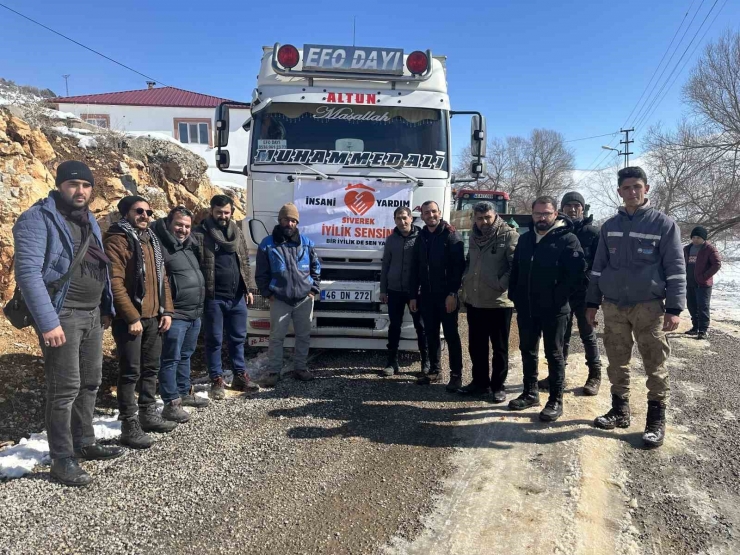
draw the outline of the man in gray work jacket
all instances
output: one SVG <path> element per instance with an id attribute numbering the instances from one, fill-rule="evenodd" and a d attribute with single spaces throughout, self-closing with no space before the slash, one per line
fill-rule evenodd
<path id="1" fill-rule="evenodd" d="M 648 178 L 641 167 L 628 167 L 618 171 L 618 192 L 625 205 L 601 227 L 599 243 L 592 269 L 587 299 L 587 318 L 593 326 L 598 308 L 603 303 L 605 325 L 604 342 L 609 363 L 608 376 L 611 382 L 612 408 L 607 414 L 596 419 L 595 426 L 604 429 L 627 428 L 630 424 L 629 393 L 630 380 L 629 369 L 634 339 L 642 356 L 647 379 L 648 397 L 647 421 L 643 441 L 648 447 L 659 447 L 663 442 L 665 431 L 665 410 L 669 389 L 668 371 L 665 364 L 671 351 L 665 333 L 677 330 L 681 310 L 685 307 L 686 287 L 685 267 L 679 227 L 671 218 L 651 207 L 646 195 L 649 191 Z"/>

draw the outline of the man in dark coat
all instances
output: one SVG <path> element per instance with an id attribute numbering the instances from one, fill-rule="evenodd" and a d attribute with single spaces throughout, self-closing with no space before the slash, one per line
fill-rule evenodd
<path id="1" fill-rule="evenodd" d="M 718 251 L 714 245 L 707 240 L 708 232 L 703 226 L 696 226 L 691 233 L 691 244 L 684 246 L 684 257 L 686 265 L 687 285 L 687 304 L 692 320 L 692 328 L 685 333 L 689 335 L 696 335 L 699 340 L 707 338 L 710 321 L 710 303 L 713 284 L 713 277 L 721 267 L 721 259 Z"/>

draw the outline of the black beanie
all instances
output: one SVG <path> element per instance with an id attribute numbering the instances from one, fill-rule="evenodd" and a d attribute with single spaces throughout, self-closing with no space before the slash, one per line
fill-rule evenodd
<path id="1" fill-rule="evenodd" d="M 696 236 L 701 237 L 702 239 L 706 241 L 707 239 L 708 234 L 706 228 L 705 228 L 701 226 L 696 226 L 691 232 L 690 238 L 691 236 L 692 238 Z"/>
<path id="2" fill-rule="evenodd" d="M 574 202 L 579 202 L 584 209 L 586 205 L 584 197 L 580 193 L 573 191 L 565 194 L 561 201 L 561 211 L 565 205 Z"/>
<path id="3" fill-rule="evenodd" d="M 63 182 L 70 180 L 83 180 L 88 182 L 94 187 L 94 177 L 89 167 L 85 163 L 78 161 L 70 160 L 62 163 L 58 166 L 55 184 L 58 188 Z"/>
<path id="4" fill-rule="evenodd" d="M 138 202 L 150 202 L 141 196 L 133 195 L 123 197 L 118 203 L 117 207 L 120 214 L 124 217 L 126 216 L 133 205 Z"/>

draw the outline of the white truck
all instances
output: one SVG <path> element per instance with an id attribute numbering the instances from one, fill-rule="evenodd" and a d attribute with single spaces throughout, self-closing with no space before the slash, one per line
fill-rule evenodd
<path id="1" fill-rule="evenodd" d="M 314 239 L 321 264 L 321 295 L 314 305 L 311 346 L 316 348 L 385 349 L 389 324 L 386 305 L 380 303 L 379 283 L 384 237 L 393 230 L 392 212 L 400 205 L 409 206 L 417 219 L 423 201 L 436 200 L 445 218 L 449 219 L 452 177 L 450 118 L 457 113 L 471 116 L 471 147 L 476 158 L 470 173 L 476 177 L 484 172 L 485 120 L 478 112 L 452 112 L 447 91 L 445 57 L 433 56 L 430 50 L 405 54 L 402 49 L 315 45 L 265 47 L 251 104 L 225 103 L 217 108 L 215 138 L 217 166 L 223 171 L 247 176 L 247 218 L 242 222 L 254 272 L 257 247 L 273 231 L 281 205 L 294 201 L 301 211 L 300 230 Z M 229 107 L 249 110 L 249 117 L 242 127 L 250 133 L 249 162 L 241 169 L 229 169 Z M 257 292 L 248 314 L 248 345 L 267 347 L 270 329 L 269 301 Z M 415 330 L 407 313 L 402 330 L 401 350 L 416 350 Z M 292 347 L 293 339 L 289 335 L 285 344 Z"/>

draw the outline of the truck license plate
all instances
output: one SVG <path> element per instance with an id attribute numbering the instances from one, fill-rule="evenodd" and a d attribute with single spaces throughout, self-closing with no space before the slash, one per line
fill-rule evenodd
<path id="1" fill-rule="evenodd" d="M 372 302 L 371 291 L 349 290 L 321 290 L 320 300 L 323 302 Z"/>

